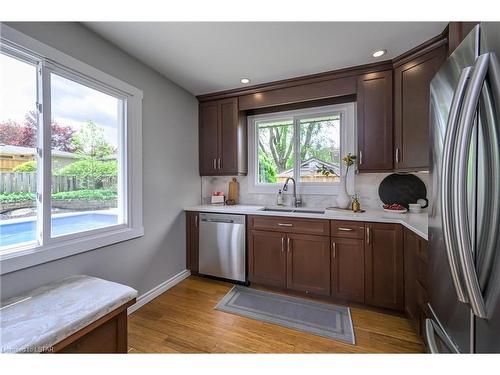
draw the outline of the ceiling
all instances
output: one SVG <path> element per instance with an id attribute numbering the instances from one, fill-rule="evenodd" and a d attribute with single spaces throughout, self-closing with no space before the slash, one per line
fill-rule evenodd
<path id="1" fill-rule="evenodd" d="M 241 87 L 240 78 L 249 78 L 252 85 L 389 59 L 394 57 L 441 33 L 448 22 L 219 22 L 86 22 L 86 26 L 195 95 Z M 387 54 L 379 58 L 372 58 L 372 52 L 386 48 Z"/>

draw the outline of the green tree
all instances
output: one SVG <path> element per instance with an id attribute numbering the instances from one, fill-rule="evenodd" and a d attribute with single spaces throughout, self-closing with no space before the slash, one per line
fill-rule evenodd
<path id="1" fill-rule="evenodd" d="M 259 149 L 259 183 L 277 183 L 277 172 L 275 167 L 273 163 L 269 158 L 263 151 Z"/>
<path id="2" fill-rule="evenodd" d="M 105 140 L 103 128 L 97 126 L 93 121 L 88 121 L 72 138 L 72 143 L 75 148 L 75 152 L 83 158 L 91 158 L 97 160 L 101 159 L 113 154 L 114 150 L 112 146 Z"/>
<path id="3" fill-rule="evenodd" d="M 86 187 L 101 187 L 103 176 L 116 175 L 117 164 L 115 160 L 109 160 L 109 157 L 116 151 L 106 140 L 104 136 L 104 132 L 102 128 L 97 126 L 93 121 L 88 121 L 77 133 L 73 135 L 72 142 L 79 160 L 61 169 L 58 173 L 64 175 L 73 175 L 79 177 L 86 177 L 85 182 Z"/>
<path id="4" fill-rule="evenodd" d="M 270 157 L 276 168 L 278 174 L 293 167 L 293 124 L 290 122 L 281 122 L 265 127 L 259 128 L 259 150 Z M 300 129 L 301 151 L 301 160 L 305 160 L 306 155 L 312 150 L 312 142 L 315 138 L 320 130 L 320 124 L 317 122 L 312 122 L 307 124 L 301 125 Z"/>

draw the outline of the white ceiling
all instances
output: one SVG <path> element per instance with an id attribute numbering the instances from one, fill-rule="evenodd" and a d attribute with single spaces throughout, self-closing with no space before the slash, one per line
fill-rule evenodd
<path id="1" fill-rule="evenodd" d="M 392 58 L 441 33 L 448 22 L 269 22 L 265 23 L 253 22 L 198 22 L 89 22 L 85 25 L 195 95 L 241 87 L 240 79 L 245 77 L 251 79 L 251 85 L 347 67 Z M 372 52 L 379 49 L 387 49 L 387 55 L 377 59 L 371 56 Z"/>

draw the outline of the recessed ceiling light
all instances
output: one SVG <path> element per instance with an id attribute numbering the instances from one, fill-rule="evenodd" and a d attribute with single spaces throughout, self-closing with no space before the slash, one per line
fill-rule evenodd
<path id="1" fill-rule="evenodd" d="M 379 50 L 375 51 L 372 55 L 374 57 L 380 57 L 386 54 L 387 50 L 383 49 L 384 50 Z"/>
<path id="2" fill-rule="evenodd" d="M 248 84 L 250 81 L 251 80 L 247 78 L 243 78 L 239 81 L 244 84 Z"/>

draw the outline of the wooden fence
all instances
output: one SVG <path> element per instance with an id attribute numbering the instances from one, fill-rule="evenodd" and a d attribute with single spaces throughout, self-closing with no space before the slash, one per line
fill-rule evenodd
<path id="1" fill-rule="evenodd" d="M 88 177 L 66 176 L 52 176 L 52 191 L 53 193 L 65 191 L 70 191 L 84 189 L 107 189 L 116 188 L 117 184 L 117 180 L 116 176 L 105 177 L 98 180 Z M 1 172 L 0 175 L 0 193 L 29 192 L 36 192 L 36 173 L 32 172 L 28 173 Z"/>

